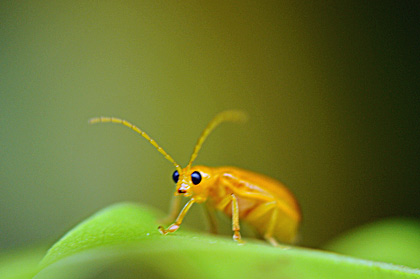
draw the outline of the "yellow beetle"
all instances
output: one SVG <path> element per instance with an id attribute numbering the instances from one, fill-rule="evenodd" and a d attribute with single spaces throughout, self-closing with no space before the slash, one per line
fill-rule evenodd
<path id="1" fill-rule="evenodd" d="M 159 225 L 159 231 L 165 235 L 176 231 L 180 226 L 185 215 L 194 203 L 206 203 L 210 219 L 211 231 L 216 232 L 216 223 L 213 212 L 215 210 L 221 211 L 232 218 L 233 239 L 238 242 L 242 242 L 241 238 L 239 220 L 243 220 L 255 228 L 267 241 L 276 246 L 278 240 L 284 243 L 292 243 L 295 239 L 301 219 L 301 212 L 297 201 L 293 195 L 281 182 L 257 173 L 234 167 L 221 167 L 191 166 L 207 137 L 220 123 L 229 121 L 237 122 L 246 120 L 246 116 L 243 112 L 235 110 L 229 110 L 217 114 L 204 130 L 197 143 L 187 166 L 183 168 L 147 134 L 136 126 L 125 120 L 112 117 L 103 117 L 93 118 L 88 121 L 92 124 L 109 122 L 123 124 L 138 133 L 147 140 L 168 160 L 174 164 L 176 170 L 173 174 L 173 179 L 176 184 L 175 198 L 168 218 L 176 220 L 166 229 Z M 175 219 L 179 210 L 180 196 L 191 197 Z"/>

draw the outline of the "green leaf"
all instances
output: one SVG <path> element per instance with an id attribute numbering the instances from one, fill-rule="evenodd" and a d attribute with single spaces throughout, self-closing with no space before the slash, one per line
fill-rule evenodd
<path id="1" fill-rule="evenodd" d="M 49 250 L 42 263 L 43 268 L 35 278 L 194 278 L 343 278 L 420 278 L 420 271 L 404 267 L 358 259 L 322 251 L 295 247 L 283 248 L 273 247 L 261 241 L 248 239 L 246 245 L 239 245 L 232 241 L 230 237 L 220 237 L 188 232 L 183 227 L 175 233 L 163 237 L 157 230 L 157 220 L 162 214 L 139 205 L 125 203 L 112 206 L 99 212 L 70 231 Z"/>
<path id="2" fill-rule="evenodd" d="M 420 222 L 415 220 L 394 218 L 392 219 L 387 219 L 368 224 L 352 230 L 347 233 L 340 236 L 326 245 L 325 249 L 355 257 L 371 260 L 388 262 L 415 268 L 420 268 Z"/>

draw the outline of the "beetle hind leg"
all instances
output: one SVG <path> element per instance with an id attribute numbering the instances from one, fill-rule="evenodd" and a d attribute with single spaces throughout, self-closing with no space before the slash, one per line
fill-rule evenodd
<path id="1" fill-rule="evenodd" d="M 278 211 L 277 207 L 274 207 L 265 233 L 264 234 L 264 239 L 274 246 L 279 246 L 279 244 L 275 238 L 273 236 L 273 231 L 276 224 L 278 215 Z"/>
<path id="2" fill-rule="evenodd" d="M 279 212 L 278 211 L 277 204 L 274 200 L 269 202 L 263 203 L 254 209 L 246 218 L 251 222 L 253 222 L 262 218 L 264 219 L 268 219 L 268 223 L 266 228 L 262 231 L 259 231 L 263 239 L 264 239 L 272 245 L 278 247 L 276 246 L 280 246 L 276 239 L 272 236 L 277 222 Z"/>
<path id="3" fill-rule="evenodd" d="M 270 217 L 270 220 L 268 224 L 266 232 L 264 234 L 264 239 L 272 245 L 272 246 L 284 249 L 288 249 L 291 247 L 279 244 L 275 238 L 273 236 L 273 232 L 277 221 L 279 209 L 276 207 L 275 207 Z"/>

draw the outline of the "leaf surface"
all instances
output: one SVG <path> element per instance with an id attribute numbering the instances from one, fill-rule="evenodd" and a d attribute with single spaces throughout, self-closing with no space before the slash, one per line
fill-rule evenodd
<path id="1" fill-rule="evenodd" d="M 420 271 L 390 264 L 363 260 L 323 251 L 296 247 L 281 248 L 273 247 L 262 241 L 247 239 L 246 245 L 239 245 L 227 237 L 220 237 L 186 231 L 182 228 L 175 233 L 163 237 L 157 230 L 157 219 L 163 215 L 149 208 L 134 204 L 126 203 L 112 206 L 97 213 L 71 230 L 50 249 L 42 262 L 42 269 L 35 278 L 77 278 L 99 278 L 172 278 L 324 278 L 420 278 Z"/>

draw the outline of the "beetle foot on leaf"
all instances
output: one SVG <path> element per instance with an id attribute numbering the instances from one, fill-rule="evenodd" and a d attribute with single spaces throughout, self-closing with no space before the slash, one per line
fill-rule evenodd
<path id="1" fill-rule="evenodd" d="M 174 223 L 174 224 L 171 225 L 167 228 L 169 229 L 164 229 L 164 227 L 163 226 L 159 226 L 158 229 L 162 235 L 165 235 L 169 233 L 176 232 L 174 231 L 178 230 L 179 226 L 180 225 L 178 225 Z"/>
<path id="2" fill-rule="evenodd" d="M 245 244 L 245 241 L 242 240 L 241 235 L 239 231 L 234 231 L 233 238 L 233 240 L 237 243 L 241 245 Z"/>

